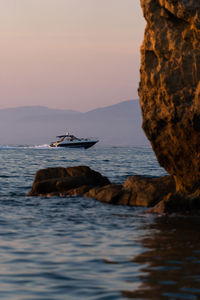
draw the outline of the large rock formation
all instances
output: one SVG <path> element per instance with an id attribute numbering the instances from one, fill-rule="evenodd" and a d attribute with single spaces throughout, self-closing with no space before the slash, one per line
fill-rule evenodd
<path id="1" fill-rule="evenodd" d="M 200 197 L 200 0 L 141 0 L 144 16 L 147 22 L 144 40 L 141 50 L 141 80 L 139 90 L 140 99 L 143 117 L 143 128 L 152 145 L 161 166 L 165 168 L 169 174 L 173 175 L 176 183 L 176 195 L 183 195 L 191 199 Z"/>

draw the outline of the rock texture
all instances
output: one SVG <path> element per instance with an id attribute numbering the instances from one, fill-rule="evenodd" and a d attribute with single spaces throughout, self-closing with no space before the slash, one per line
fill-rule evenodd
<path id="1" fill-rule="evenodd" d="M 153 178 L 136 175 L 127 178 L 123 185 L 110 184 L 110 185 L 100 187 L 96 187 L 88 191 L 85 195 L 85 197 L 90 197 L 102 202 L 113 204 L 134 206 L 151 207 L 158 204 L 163 198 L 163 196 L 169 193 L 173 193 L 175 189 L 174 181 L 172 176 L 165 176 L 158 178 Z"/>
<path id="2" fill-rule="evenodd" d="M 195 215 L 195 214 L 199 215 L 200 213 L 200 205 L 199 196 L 198 196 L 194 194 L 188 195 L 186 196 L 180 193 L 170 193 L 164 197 L 163 198 L 163 199 L 152 208 L 147 211 L 153 213 L 166 214 L 164 213 L 170 214 L 175 213 L 190 214 Z"/>
<path id="3" fill-rule="evenodd" d="M 174 181 L 172 176 L 165 176 L 158 178 L 153 178 L 135 175 L 127 178 L 123 185 L 110 183 L 110 181 L 99 173 L 86 166 L 78 166 L 72 167 L 65 168 L 61 167 L 42 169 L 37 172 L 31 189 L 28 196 L 44 196 L 48 197 L 57 196 L 83 196 L 86 198 L 92 198 L 105 203 L 111 204 L 122 205 L 137 206 L 152 207 L 157 204 L 163 199 L 163 195 L 167 195 L 169 193 L 174 193 L 175 187 Z"/>
<path id="4" fill-rule="evenodd" d="M 61 196 L 70 195 L 76 195 L 74 196 L 82 195 L 90 189 L 96 186 L 102 186 L 110 184 L 110 181 L 99 173 L 90 169 L 88 166 L 78 166 L 74 167 L 70 167 L 66 168 L 60 167 L 54 168 L 50 168 L 39 170 L 35 175 L 34 181 L 31 189 L 28 196 L 50 196 L 57 195 Z"/>
<path id="5" fill-rule="evenodd" d="M 165 168 L 169 174 L 174 177 L 176 184 L 176 193 L 174 197 L 176 200 L 188 197 L 189 201 L 200 198 L 200 1 L 196 0 L 141 0 L 144 16 L 147 22 L 144 40 L 141 50 L 141 80 L 139 90 L 140 99 L 143 117 L 143 128 L 152 145 L 161 166 Z M 172 199 L 173 195 L 167 197 Z"/>
<path id="6" fill-rule="evenodd" d="M 110 204 L 125 205 L 129 205 L 129 200 L 131 197 L 131 193 L 127 192 L 128 191 L 123 190 L 121 185 L 113 184 L 112 184 L 105 186 L 101 187 L 97 187 L 89 190 L 84 196 L 87 197 L 89 197 L 97 200 L 101 202 L 109 203 Z"/>
<path id="7" fill-rule="evenodd" d="M 172 176 L 167 176 L 152 178 L 136 175 L 127 178 L 127 179 L 123 185 L 123 188 L 127 191 L 131 192 L 132 194 L 131 201 L 130 199 L 130 204 L 138 206 L 145 206 L 150 207 L 155 205 L 160 201 L 162 200 L 164 196 L 166 196 L 170 193 L 174 193 L 175 191 L 175 184 Z"/>

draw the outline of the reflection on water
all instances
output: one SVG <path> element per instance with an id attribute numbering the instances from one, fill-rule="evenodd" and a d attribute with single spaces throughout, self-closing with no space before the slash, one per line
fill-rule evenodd
<path id="1" fill-rule="evenodd" d="M 142 283 L 137 291 L 122 291 L 122 295 L 127 298 L 148 299 L 200 299 L 200 224 L 200 218 L 196 217 L 161 217 L 156 219 L 154 223 L 150 225 L 146 228 L 147 233 L 146 237 L 142 239 L 142 244 L 146 250 L 146 251 L 133 258 L 133 262 L 142 265 L 141 269 L 143 273 L 139 278 Z"/>
<path id="2" fill-rule="evenodd" d="M 170 217 L 157 217 L 143 213 L 146 209 L 111 205 L 80 197 L 54 198 L 26 197 L 33 181 L 35 172 L 41 168 L 61 166 L 87 165 L 106 176 L 114 183 L 123 183 L 127 176 L 134 174 L 158 176 L 166 174 L 164 170 L 159 167 L 155 157 L 150 149 L 141 149 L 128 147 L 114 148 L 93 148 L 83 151 L 76 149 L 70 152 L 63 149 L 51 150 L 47 149 L 17 148 L 5 149 L 5 147 L 0 150 L 0 299 L 22 300 L 122 300 L 130 298 L 141 299 L 200 299 L 200 220 L 196 218 Z"/>

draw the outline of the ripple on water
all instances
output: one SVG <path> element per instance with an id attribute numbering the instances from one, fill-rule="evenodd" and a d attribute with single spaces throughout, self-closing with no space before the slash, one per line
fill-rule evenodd
<path id="1" fill-rule="evenodd" d="M 184 219 L 179 217 L 169 218 L 158 218 L 145 214 L 143 208 L 137 208 L 109 205 L 81 197 L 53 198 L 25 197 L 32 185 L 35 172 L 41 168 L 60 166 L 87 165 L 106 176 L 113 182 L 122 183 L 129 175 L 136 174 L 155 176 L 166 174 L 159 166 L 150 149 L 118 147 L 112 148 L 95 148 L 84 151 L 77 150 L 67 151 L 60 149 L 53 151 L 48 149 L 22 148 L 0 149 L 0 265 L 0 298 L 12 300 L 39 300 L 90 299 L 94 300 L 125 299 L 129 298 L 144 299 L 199 299 L 200 266 L 199 219 Z"/>

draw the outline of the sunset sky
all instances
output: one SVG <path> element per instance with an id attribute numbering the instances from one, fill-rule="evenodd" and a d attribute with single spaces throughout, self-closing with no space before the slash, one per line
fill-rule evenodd
<path id="1" fill-rule="evenodd" d="M 20 106 L 43 105 L 52 108 L 72 109 L 82 111 L 87 111 L 97 107 L 110 105 L 125 100 L 138 98 L 137 91 L 139 79 L 140 47 L 143 37 L 145 22 L 143 18 L 139 0 L 0 0 L 0 42 L 1 46 L 0 55 L 0 88 L 1 94 L 0 109 L 4 108 Z"/>

